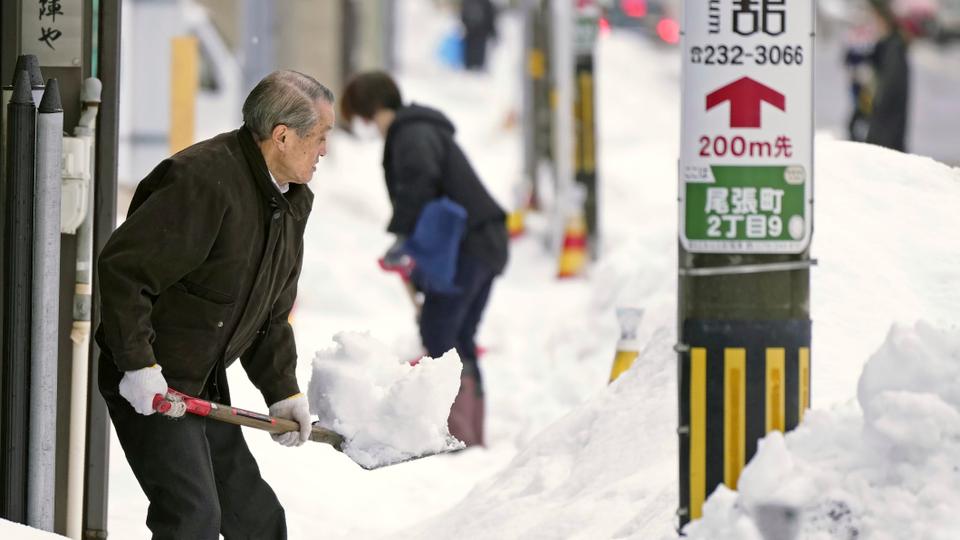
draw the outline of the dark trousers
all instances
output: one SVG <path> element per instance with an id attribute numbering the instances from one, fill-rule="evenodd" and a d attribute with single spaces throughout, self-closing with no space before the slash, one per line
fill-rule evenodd
<path id="1" fill-rule="evenodd" d="M 239 427 L 188 414 L 176 420 L 157 414 L 146 416 L 137 414 L 117 390 L 120 375 L 111 367 L 101 367 L 101 390 L 127 460 L 150 503 L 146 522 L 155 539 L 172 539 L 218 540 L 220 533 L 226 540 L 245 539 L 286 539 L 285 513 L 272 489 L 261 477 L 257 463 L 248 448 Z M 221 381 L 220 399 L 229 403 L 228 391 Z M 101 357 L 101 363 L 113 361 L 107 357 Z"/>
<path id="2" fill-rule="evenodd" d="M 467 29 L 465 33 L 463 45 L 464 47 L 464 65 L 467 70 L 484 70 L 486 59 L 488 34 L 484 31 Z"/>
<path id="3" fill-rule="evenodd" d="M 426 291 L 420 317 L 420 333 L 423 344 L 430 356 L 436 358 L 455 347 L 463 364 L 460 390 L 451 410 L 448 425 L 452 435 L 465 442 L 468 446 L 484 444 L 483 431 L 483 415 L 484 409 L 482 380 L 477 360 L 475 337 L 482 315 L 488 301 L 493 281 L 497 274 L 483 263 L 461 253 L 454 282 L 460 291 L 451 295 Z"/>

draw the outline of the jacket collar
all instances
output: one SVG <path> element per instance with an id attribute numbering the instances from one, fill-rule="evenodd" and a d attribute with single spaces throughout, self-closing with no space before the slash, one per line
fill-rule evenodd
<path id="1" fill-rule="evenodd" d="M 272 180 L 261 151 L 248 127 L 244 125 L 236 132 L 243 153 L 249 167 L 258 190 L 264 198 L 271 206 L 290 213 L 295 219 L 303 219 L 308 215 L 311 207 L 312 197 L 309 189 L 306 185 L 298 184 L 290 184 L 290 188 L 286 194 L 281 194 Z"/>

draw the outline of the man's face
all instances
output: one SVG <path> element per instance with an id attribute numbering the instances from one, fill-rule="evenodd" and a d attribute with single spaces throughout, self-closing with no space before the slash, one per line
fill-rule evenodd
<path id="1" fill-rule="evenodd" d="M 295 130 L 291 129 L 286 130 L 283 149 L 280 155 L 280 170 L 276 180 L 282 183 L 286 182 L 304 184 L 308 183 L 313 177 L 319 158 L 326 155 L 327 136 L 334 126 L 335 116 L 332 104 L 320 99 L 316 105 L 319 120 L 306 135 L 301 137 Z"/>

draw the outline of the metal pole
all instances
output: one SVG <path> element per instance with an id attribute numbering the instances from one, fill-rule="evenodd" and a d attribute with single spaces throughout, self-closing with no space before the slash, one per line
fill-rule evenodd
<path id="1" fill-rule="evenodd" d="M 34 104 L 39 103 L 42 99 L 44 89 L 43 78 L 39 65 L 39 60 L 34 54 L 25 54 L 18 57 L 15 72 L 24 71 L 28 73 Z"/>
<path id="2" fill-rule="evenodd" d="M 31 54 L 25 54 L 17 57 L 15 68 L 13 72 L 15 74 L 21 71 L 27 71 L 29 78 L 29 82 L 32 94 L 34 104 L 37 104 L 41 100 L 43 92 L 43 78 L 37 57 Z M 5 110 L 0 109 L 2 113 L 2 128 L 0 128 L 0 140 L 3 144 L 1 146 L 6 147 L 7 127 L 6 129 L 7 118 Z M 3 86 L 3 103 L 9 103 L 13 89 L 13 86 Z M 2 197 L 2 190 L 0 190 L 0 197 Z M 4 298 L 1 293 L 0 298 Z M 1 159 L 0 163 L 4 163 Z"/>
<path id="3" fill-rule="evenodd" d="M 23 523 L 26 517 L 26 484 L 28 423 L 31 304 L 33 210 L 33 193 L 36 134 L 36 108 L 32 97 L 28 72 L 22 70 L 15 73 L 13 93 L 7 108 L 7 148 L 6 171 L 7 190 L 5 205 L 6 214 L 4 272 L 4 288 L 6 295 L 4 310 L 4 330 L 2 388 L 2 507 L 2 516 L 8 520 Z"/>
<path id="4" fill-rule="evenodd" d="M 396 10 L 394 0 L 381 0 L 381 23 L 383 35 L 382 42 L 382 47 L 383 69 L 389 72 L 394 71 L 397 66 L 396 49 L 397 51 L 396 20 L 395 14 Z"/>
<path id="5" fill-rule="evenodd" d="M 57 79 L 49 79 L 38 108 L 35 219 L 35 241 L 33 257 L 33 289 L 32 360 L 30 384 L 30 427 L 27 494 L 28 498 L 27 518 L 29 526 L 53 532 L 56 458 L 58 332 L 60 244 L 61 176 L 63 113 Z"/>
<path id="6" fill-rule="evenodd" d="M 96 160 L 93 190 L 95 195 L 93 241 L 93 254 L 94 260 L 116 226 L 116 211 L 119 83 L 120 78 L 121 0 L 100 0 L 99 77 L 103 84 L 103 100 L 100 106 L 96 139 Z M 110 436 L 109 418 L 105 403 L 98 390 L 98 374 L 99 349 L 92 342 L 90 358 L 88 400 L 84 511 L 84 538 L 107 538 L 109 452 Z M 91 327 L 95 328 L 99 321 L 95 292 L 91 308 Z M 96 291 L 97 280 L 94 272 L 92 290 Z"/>
<path id="7" fill-rule="evenodd" d="M 571 198 L 569 194 L 574 184 L 574 157 L 575 149 L 573 108 L 575 87 L 574 82 L 574 13 L 572 0 L 563 0 L 550 3 L 551 23 L 551 71 L 553 76 L 556 100 L 554 115 L 553 147 L 557 189 L 553 212 L 554 221 L 552 229 L 552 246 L 556 249 L 560 248 L 567 208 L 564 203 Z"/>
<path id="8" fill-rule="evenodd" d="M 536 150 L 536 135 L 534 83 L 536 78 L 543 77 L 543 60 L 536 55 L 543 55 L 536 47 L 535 40 L 536 0 L 524 0 L 521 4 L 521 17 L 523 25 L 523 42 L 521 68 L 521 76 L 523 92 L 522 101 L 523 166 L 524 176 L 523 181 L 528 184 L 528 188 L 532 193 L 534 184 L 537 159 Z"/>
<path id="9" fill-rule="evenodd" d="M 76 278 L 73 307 L 73 323 L 70 336 L 72 344 L 71 397 L 69 434 L 70 453 L 68 467 L 66 522 L 67 537 L 81 539 L 83 511 L 84 464 L 86 453 L 87 392 L 88 384 L 91 303 L 93 215 L 93 185 L 87 191 L 88 201 L 87 212 L 77 232 L 77 247 Z M 92 176 L 94 165 L 92 151 L 102 87 L 99 80 L 88 77 L 82 88 L 83 113 L 74 134 L 85 143 L 85 149 L 91 152 L 88 175 Z"/>
<path id="10" fill-rule="evenodd" d="M 550 40 L 550 18 L 549 7 L 544 4 L 543 0 L 535 0 L 533 15 L 533 46 L 529 58 L 529 67 L 532 80 L 533 102 L 532 106 L 534 127 L 533 142 L 535 157 L 532 174 L 531 208 L 540 210 L 546 206 L 547 194 L 555 189 L 555 180 L 552 162 L 551 134 L 553 129 L 552 100 L 552 59 L 549 53 L 551 49 Z"/>
<path id="11" fill-rule="evenodd" d="M 599 232 L 597 154 L 594 52 L 598 30 L 599 10 L 597 4 L 585 4 L 577 9 L 577 18 L 575 70 L 576 143 L 575 176 L 576 182 L 584 187 L 586 192 L 584 211 L 588 233 L 588 245 L 592 259 L 596 260 L 599 255 Z"/>

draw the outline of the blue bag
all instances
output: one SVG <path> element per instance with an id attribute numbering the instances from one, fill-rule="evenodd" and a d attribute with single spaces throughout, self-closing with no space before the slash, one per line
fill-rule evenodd
<path id="1" fill-rule="evenodd" d="M 422 290 L 452 294 L 460 291 L 454 284 L 460 246 L 466 228 L 467 212 L 463 207 L 447 197 L 442 197 L 425 205 L 419 217 L 412 235 L 404 244 L 404 249 L 413 259 L 415 263 L 412 276 L 413 280 Z"/>
<path id="2" fill-rule="evenodd" d="M 444 36 L 437 48 L 436 52 L 439 60 L 444 66 L 455 69 L 461 69 L 463 66 L 463 53 L 464 47 L 463 38 L 459 29 L 455 29 Z"/>

